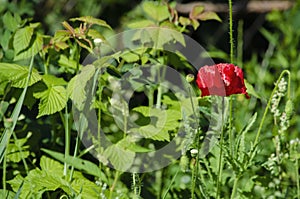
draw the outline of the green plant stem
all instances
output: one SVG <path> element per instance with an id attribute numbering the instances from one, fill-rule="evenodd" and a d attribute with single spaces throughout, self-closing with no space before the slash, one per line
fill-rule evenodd
<path id="1" fill-rule="evenodd" d="M 233 63 L 234 53 L 234 48 L 233 33 L 233 23 L 232 8 L 232 0 L 228 0 L 229 8 L 229 35 L 230 39 L 229 37 L 230 41 L 229 39 L 230 45 L 230 62 Z"/>
<path id="2" fill-rule="evenodd" d="M 112 185 L 110 188 L 109 199 L 112 199 L 113 193 L 114 190 L 118 180 L 120 173 L 120 171 L 116 171 L 115 177 Z"/>
<path id="3" fill-rule="evenodd" d="M 65 133 L 65 158 L 69 157 L 70 151 L 70 136 L 69 123 L 69 119 L 67 105 L 65 108 L 64 120 L 65 122 L 64 121 Z M 65 161 L 64 166 L 64 174 L 62 175 L 67 176 L 67 173 L 68 165 Z"/>
<path id="4" fill-rule="evenodd" d="M 219 199 L 220 198 L 220 194 L 221 190 L 220 191 L 220 186 L 222 179 L 223 162 L 222 160 L 223 158 L 223 150 L 224 134 L 223 126 L 224 122 L 224 114 L 223 110 L 224 104 L 224 100 L 225 100 L 223 96 L 222 98 L 222 111 L 221 128 L 221 132 L 219 146 L 220 144 L 220 151 L 219 156 L 218 167 L 217 184 L 217 197 L 215 198 Z"/>
<path id="5" fill-rule="evenodd" d="M 240 175 L 235 175 L 235 178 L 232 190 L 230 199 L 234 199 L 235 198 L 235 194 L 237 189 L 238 182 L 240 177 Z"/>
<path id="6" fill-rule="evenodd" d="M 197 143 L 197 147 L 198 153 L 196 157 L 195 164 L 192 171 L 192 181 L 191 194 L 191 198 L 194 199 L 195 197 L 196 179 L 196 175 L 198 172 L 198 165 L 200 153 L 200 127 L 197 127 L 196 136 Z M 195 108 L 192 97 L 191 93 L 191 87 L 188 88 L 192 108 L 194 116 L 195 116 L 197 123 L 198 126 L 199 124 L 199 118 L 197 117 Z"/>
<path id="7" fill-rule="evenodd" d="M 282 77 L 286 74 L 288 75 L 288 89 L 287 94 L 290 99 L 290 72 L 287 70 L 283 70 L 280 75 L 271 94 L 270 96 L 266 107 L 261 121 L 259 125 L 258 131 L 257 131 L 254 143 L 250 152 L 248 163 L 245 165 L 249 166 L 248 165 L 252 160 L 254 157 L 258 143 L 262 128 L 264 123 L 269 109 L 271 104 L 272 98 L 274 94 L 278 88 L 278 85 Z"/>
<path id="8" fill-rule="evenodd" d="M 5 195 L 6 193 L 6 175 L 7 161 L 7 155 L 6 157 L 7 150 L 4 151 L 3 167 L 3 175 L 2 179 L 3 183 L 3 189 Z"/>
<path id="9" fill-rule="evenodd" d="M 234 141 L 233 137 L 234 139 L 233 132 L 233 100 L 232 96 L 230 96 L 229 101 L 229 134 L 228 132 L 229 138 L 229 148 L 231 157 L 234 157 Z"/>
<path id="10" fill-rule="evenodd" d="M 300 158 L 296 157 L 295 164 L 295 172 L 296 176 L 295 178 L 297 182 L 296 181 L 297 191 L 297 198 L 300 199 L 300 185 L 299 170 L 299 163 L 298 159 Z"/>
<path id="11" fill-rule="evenodd" d="M 232 63 L 233 65 L 234 59 L 234 47 L 233 30 L 233 24 L 232 7 L 232 0 L 228 0 L 229 10 L 229 34 L 230 52 L 230 63 Z M 233 111 L 233 98 L 234 97 L 230 96 L 229 101 L 230 106 L 229 109 L 229 141 L 230 153 L 232 157 L 233 155 L 233 147 L 234 149 L 233 142 L 233 115 L 232 117 Z"/>

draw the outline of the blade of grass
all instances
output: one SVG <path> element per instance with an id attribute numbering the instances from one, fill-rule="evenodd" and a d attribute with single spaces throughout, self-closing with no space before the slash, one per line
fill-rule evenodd
<path id="1" fill-rule="evenodd" d="M 21 94 L 19 99 L 12 113 L 11 118 L 11 125 L 5 128 L 4 132 L 1 138 L 0 145 L 0 164 L 6 154 L 6 148 L 12 134 L 15 128 L 18 118 L 20 114 L 21 110 L 26 94 L 29 83 L 31 76 L 33 67 L 33 63 L 34 57 L 32 57 L 31 60 L 29 68 L 29 71 L 26 82 L 26 85 L 22 93 Z M 5 180 L 6 175 L 3 175 L 3 182 L 6 182 L 6 178 Z M 3 173 L 4 172 L 6 172 L 4 167 Z"/>

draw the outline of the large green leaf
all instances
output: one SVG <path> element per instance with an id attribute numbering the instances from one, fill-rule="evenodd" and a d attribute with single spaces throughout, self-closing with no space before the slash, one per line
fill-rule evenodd
<path id="1" fill-rule="evenodd" d="M 80 110 L 84 107 L 84 103 L 86 99 L 86 85 L 88 81 L 92 78 L 95 73 L 95 66 L 93 65 L 88 65 L 84 67 L 83 67 L 80 73 L 71 79 L 71 80 L 68 85 L 67 89 L 68 95 L 72 100 L 74 105 Z"/>
<path id="2" fill-rule="evenodd" d="M 170 15 L 168 9 L 166 5 L 163 5 L 158 2 L 145 1 L 142 6 L 143 10 L 148 16 L 154 20 L 159 22 L 169 18 Z"/>
<path id="3" fill-rule="evenodd" d="M 36 36 L 32 44 L 29 48 L 27 48 L 19 53 L 15 52 L 15 55 L 14 60 L 20 60 L 29 58 L 35 55 L 41 50 L 42 50 L 43 44 L 43 38 L 41 34 L 36 34 Z"/>
<path id="4" fill-rule="evenodd" d="M 139 128 L 133 128 L 129 130 L 132 132 L 137 133 L 143 136 L 143 137 L 153 139 L 153 140 L 168 141 L 170 140 L 170 137 L 168 131 L 175 130 L 179 125 L 179 121 L 181 118 L 181 112 L 176 110 L 168 109 L 170 110 L 163 110 L 142 106 L 132 109 L 135 111 L 140 113 L 151 120 L 150 124 L 140 126 Z"/>
<path id="5" fill-rule="evenodd" d="M 134 160 L 135 154 L 135 153 L 131 151 L 126 149 L 120 145 L 119 144 L 115 144 L 108 147 L 104 152 L 104 156 L 109 160 L 116 170 L 126 171 L 127 170 L 131 167 Z"/>
<path id="6" fill-rule="evenodd" d="M 13 45 L 14 49 L 16 54 L 20 53 L 20 52 L 28 47 L 29 47 L 30 42 L 33 34 L 34 29 L 28 26 L 25 27 L 17 30 L 14 36 Z"/>
<path id="7" fill-rule="evenodd" d="M 43 78 L 43 82 L 47 85 L 48 88 L 54 86 L 60 86 L 67 85 L 67 82 L 62 78 L 58 78 L 53 75 L 43 75 L 42 80 Z"/>
<path id="8" fill-rule="evenodd" d="M 2 189 L 0 189 L 0 198 L 10 199 L 14 199 L 15 193 L 11 191 Z"/>
<path id="9" fill-rule="evenodd" d="M 24 66 L 16 65 L 18 64 L 4 63 L 0 63 L 0 68 L 1 74 L 0 72 L 0 77 L 3 77 L 8 80 L 11 81 L 13 87 L 22 88 L 24 88 L 26 85 L 27 77 L 29 72 L 29 68 Z M 41 77 L 36 69 L 33 68 L 30 80 L 28 86 L 30 86 L 37 82 L 41 80 Z"/>
<path id="10" fill-rule="evenodd" d="M 34 97 L 38 99 L 40 99 L 39 108 L 39 113 L 37 117 L 38 118 L 44 115 L 48 115 L 53 114 L 57 112 L 62 110 L 66 105 L 68 98 L 66 89 L 62 86 L 52 86 L 54 87 L 50 87 L 46 90 L 41 92 L 35 93 L 34 92 Z"/>

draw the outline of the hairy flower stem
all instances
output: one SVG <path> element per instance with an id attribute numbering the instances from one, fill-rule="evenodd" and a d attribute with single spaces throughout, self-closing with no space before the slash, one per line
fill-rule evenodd
<path id="1" fill-rule="evenodd" d="M 224 122 L 224 97 L 222 97 L 222 111 L 221 128 L 221 132 L 219 146 L 220 144 L 220 151 L 219 156 L 218 167 L 217 184 L 217 197 L 215 198 L 219 199 L 220 198 L 220 194 L 221 190 L 220 191 L 220 186 L 222 179 L 223 162 L 223 150 L 224 136 L 224 132 L 223 128 Z"/>
<path id="2" fill-rule="evenodd" d="M 228 0 L 229 8 L 229 35 L 230 39 L 229 37 L 230 41 L 229 39 L 230 47 L 230 62 L 233 63 L 234 53 L 234 48 L 233 33 L 233 23 L 232 8 L 232 0 Z"/>
<path id="3" fill-rule="evenodd" d="M 198 153 L 196 157 L 195 164 L 192 171 L 192 181 L 191 194 L 191 198 L 194 199 L 195 197 L 196 178 L 196 176 L 197 172 L 198 173 L 198 165 L 200 153 L 199 154 L 200 150 L 200 127 L 198 127 L 197 130 L 196 134 L 197 146 Z M 199 119 L 196 114 L 195 105 L 194 105 L 191 93 L 191 88 L 189 88 L 189 94 L 192 108 L 193 112 L 194 115 L 197 121 L 198 126 L 199 124 Z"/>
<path id="4" fill-rule="evenodd" d="M 235 175 L 235 178 L 232 190 L 230 199 L 234 199 L 235 198 L 235 194 L 237 189 L 238 182 L 240 177 L 240 173 L 239 175 Z"/>
<path id="5" fill-rule="evenodd" d="M 264 124 L 267 114 L 271 104 L 272 98 L 278 88 L 279 83 L 280 81 L 286 73 L 288 76 L 288 86 L 287 95 L 289 100 L 290 98 L 290 81 L 291 83 L 290 72 L 287 70 L 283 70 L 278 79 L 272 92 L 270 96 L 266 107 L 261 121 L 256 135 L 255 140 L 249 155 L 250 159 L 249 159 L 247 164 L 246 165 L 248 166 L 250 162 L 251 162 L 254 157 L 257 147 L 259 139 L 263 124 Z"/>
<path id="6" fill-rule="evenodd" d="M 233 31 L 233 24 L 232 7 L 232 0 L 228 0 L 229 10 L 229 34 L 230 52 L 230 63 L 234 64 L 233 63 L 234 59 L 234 48 Z M 229 141 L 230 153 L 232 157 L 233 155 L 233 147 L 234 149 L 233 142 L 233 130 L 232 132 L 233 127 L 232 122 L 233 124 L 233 116 L 232 118 L 233 110 L 233 100 L 232 96 L 230 96 L 229 101 Z"/>

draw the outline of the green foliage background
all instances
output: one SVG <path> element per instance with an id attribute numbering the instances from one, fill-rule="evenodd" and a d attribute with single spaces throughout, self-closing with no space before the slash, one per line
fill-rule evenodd
<path id="1" fill-rule="evenodd" d="M 0 192 L 0 198 L 186 198 L 190 196 L 196 198 L 300 198 L 299 173 L 299 111 L 297 103 L 300 99 L 299 76 L 300 61 L 299 50 L 300 28 L 300 2 L 296 1 L 292 9 L 283 12 L 275 11 L 268 13 L 265 17 L 266 22 L 259 28 L 252 41 L 265 44 L 255 48 L 244 48 L 243 36 L 250 19 L 247 15 L 235 19 L 235 64 L 243 68 L 248 90 L 252 97 L 248 101 L 242 96 L 234 96 L 232 123 L 224 123 L 225 141 L 221 147 L 225 154 L 220 157 L 220 147 L 214 147 L 206 158 L 199 159 L 191 154 L 189 150 L 197 148 L 198 141 L 204 135 L 208 116 L 214 115 L 205 108 L 211 99 L 195 99 L 200 105 L 200 110 L 195 110 L 203 114 L 199 119 L 202 130 L 195 130 L 186 118 L 180 117 L 179 100 L 168 91 L 162 91 L 162 97 L 158 94 L 159 84 L 152 83 L 144 91 L 149 104 L 138 104 L 129 110 L 139 115 L 141 121 L 144 125 L 143 131 L 132 128 L 132 132 L 140 133 L 147 138 L 143 143 L 133 141 L 131 136 L 123 133 L 129 129 L 118 129 L 113 122 L 114 118 L 109 112 L 111 94 L 119 77 L 127 71 L 137 66 L 133 63 L 170 63 L 184 75 L 197 72 L 179 55 L 142 51 L 115 54 L 113 63 L 106 66 L 108 69 L 99 80 L 104 86 L 99 86 L 93 107 L 99 110 L 98 119 L 108 137 L 122 149 L 123 156 L 113 147 L 106 149 L 96 145 L 101 163 L 81 145 L 73 121 L 71 110 L 71 99 L 79 108 L 86 99 L 84 89 L 100 66 L 112 57 L 101 59 L 91 67 L 83 69 L 81 64 L 86 55 L 96 47 L 94 39 L 104 39 L 123 30 L 151 26 L 167 27 L 189 35 L 205 47 L 216 62 L 230 62 L 228 46 L 228 30 L 227 15 L 203 14 L 203 7 L 196 8 L 188 15 L 172 15 L 166 4 L 150 1 L 137 1 L 117 0 L 113 1 L 55 0 L 12 1 L 2 0 L 0 8 L 1 19 L 0 24 L 0 118 L 2 186 Z M 166 168 L 153 172 L 141 174 L 132 174 L 119 172 L 107 167 L 108 161 L 116 168 L 126 167 L 135 153 L 149 151 L 168 143 L 180 127 L 180 120 L 185 124 L 184 128 L 191 137 L 186 146 L 187 150 L 182 157 Z M 277 86 L 283 71 L 290 71 L 282 74 L 287 82 L 290 77 L 289 92 L 284 92 L 278 103 L 279 113 L 286 113 L 289 124 L 286 130 L 280 124 L 280 116 L 269 111 L 264 118 L 267 103 L 278 90 Z M 166 124 L 162 125 L 158 122 L 156 127 L 146 124 L 151 116 L 163 120 L 162 113 L 158 108 L 148 112 L 147 108 L 160 103 L 168 107 Z M 126 116 L 121 101 L 116 108 L 122 116 Z M 254 146 L 257 129 L 261 130 L 258 145 Z M 219 176 L 220 158 L 223 160 L 223 174 Z M 151 133 L 156 128 L 163 129 L 155 137 Z M 215 42 L 217 35 L 221 35 L 222 42 Z M 185 106 L 191 107 L 190 101 L 187 97 Z M 195 92 L 200 95 L 200 91 L 192 84 Z M 174 7 L 175 3 L 171 1 L 169 9 Z M 131 79 L 130 84 L 139 83 Z M 218 30 L 215 36 L 211 30 Z M 77 78 L 83 79 L 79 85 Z M 78 89 L 79 93 L 74 93 L 74 88 Z M 174 39 L 180 41 L 179 36 Z M 230 132 L 234 135 L 231 139 Z"/>

